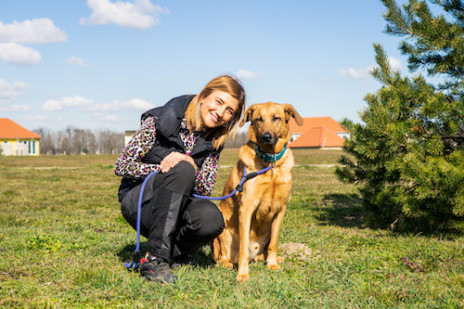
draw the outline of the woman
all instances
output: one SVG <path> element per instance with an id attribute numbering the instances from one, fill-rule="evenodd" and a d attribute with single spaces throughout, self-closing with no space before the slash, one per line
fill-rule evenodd
<path id="1" fill-rule="evenodd" d="M 149 110 L 142 115 L 140 128 L 131 139 L 117 160 L 115 166 L 116 175 L 123 176 L 118 195 L 123 216 L 136 229 L 137 211 L 137 204 L 143 180 L 153 171 L 160 171 L 148 180 L 143 193 L 141 217 L 141 234 L 148 238 L 146 256 L 141 261 L 141 275 L 152 281 L 171 283 L 177 280 L 168 262 L 185 261 L 188 254 L 200 246 L 209 242 L 220 234 L 224 227 L 224 219 L 215 204 L 207 200 L 192 197 L 192 193 L 209 196 L 215 183 L 219 158 L 225 139 L 230 132 L 235 132 L 245 107 L 245 91 L 237 80 L 225 74 L 211 80 L 198 95 L 186 95 L 174 98 L 164 106 Z"/>

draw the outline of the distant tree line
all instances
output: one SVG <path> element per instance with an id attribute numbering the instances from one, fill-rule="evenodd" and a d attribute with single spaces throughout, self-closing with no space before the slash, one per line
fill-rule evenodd
<path id="1" fill-rule="evenodd" d="M 69 127 L 60 131 L 54 131 L 44 128 L 39 128 L 33 131 L 41 136 L 40 143 L 40 152 L 43 155 L 78 154 L 116 154 L 121 152 L 124 147 L 124 133 L 116 132 L 108 130 L 104 130 L 92 131 L 88 129 L 81 129 L 73 127 Z M 235 139 L 230 138 L 225 141 L 225 148 L 238 148 L 248 140 L 247 133 L 236 133 Z"/>
<path id="2" fill-rule="evenodd" d="M 40 153 L 45 155 L 70 154 L 100 154 L 104 153 L 115 154 L 120 153 L 124 145 L 124 133 L 116 132 L 108 130 L 99 130 L 94 132 L 88 129 L 87 130 L 71 127 L 67 127 L 66 129 L 59 131 L 54 131 L 44 128 L 39 128 L 33 131 L 41 136 L 40 143 Z"/>
<path id="3" fill-rule="evenodd" d="M 248 137 L 247 133 L 243 132 L 241 132 L 236 134 L 234 139 L 231 137 L 228 138 L 224 144 L 224 147 L 227 148 L 238 148 L 240 147 L 248 141 Z"/>

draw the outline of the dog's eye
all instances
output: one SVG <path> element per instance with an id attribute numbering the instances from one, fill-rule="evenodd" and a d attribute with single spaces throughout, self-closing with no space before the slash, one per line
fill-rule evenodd
<path id="1" fill-rule="evenodd" d="M 261 117 L 257 118 L 254 120 L 258 122 L 263 122 L 263 118 Z"/>
<path id="2" fill-rule="evenodd" d="M 273 121 L 280 121 L 281 119 L 281 118 L 277 116 L 273 116 Z"/>

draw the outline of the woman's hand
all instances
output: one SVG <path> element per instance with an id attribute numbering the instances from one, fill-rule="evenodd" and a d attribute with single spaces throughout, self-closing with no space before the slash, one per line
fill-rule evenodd
<path id="1" fill-rule="evenodd" d="M 164 158 L 161 162 L 160 165 L 161 171 L 162 173 L 166 173 L 173 167 L 182 161 L 186 161 L 190 163 L 195 169 L 196 171 L 197 167 L 193 159 L 189 156 L 185 154 L 177 152 L 172 152 Z"/>

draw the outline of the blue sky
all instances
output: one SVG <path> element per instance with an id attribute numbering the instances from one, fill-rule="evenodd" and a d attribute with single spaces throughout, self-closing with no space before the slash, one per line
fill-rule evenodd
<path id="1" fill-rule="evenodd" d="M 107 129 L 119 131 L 137 129 L 141 112 L 151 107 L 162 105 L 174 96 L 199 92 L 210 79 L 222 74 L 234 74 L 242 81 L 248 96 L 247 105 L 269 101 L 292 104 L 303 117 L 330 116 L 337 120 L 348 118 L 359 122 L 358 114 L 365 106 L 364 95 L 377 91 L 381 85 L 367 74 L 375 63 L 373 44 L 381 42 L 390 58 L 392 66 L 404 72 L 407 62 L 398 49 L 399 38 L 385 35 L 384 8 L 380 0 L 287 1 L 261 0 L 197 0 L 87 0 L 60 1 L 54 0 L 1 0 L 0 5 L 0 117 L 7 117 L 32 130 L 39 127 L 60 130 L 70 126 L 86 129 Z"/>

